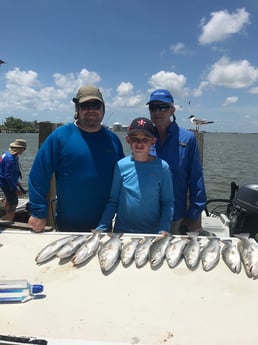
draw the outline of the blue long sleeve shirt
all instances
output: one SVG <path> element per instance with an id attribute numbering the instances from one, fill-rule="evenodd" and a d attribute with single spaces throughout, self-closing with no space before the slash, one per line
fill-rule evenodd
<path id="1" fill-rule="evenodd" d="M 29 176 L 28 182 L 29 188 L 30 207 L 33 216 L 39 218 L 46 218 L 48 209 L 47 197 L 50 187 L 51 178 L 53 173 L 55 174 L 57 199 L 56 218 L 58 229 L 62 231 L 88 231 L 96 227 L 109 197 L 115 163 L 124 156 L 122 145 L 118 137 L 111 131 L 103 127 L 97 132 L 92 133 L 83 131 L 72 123 L 60 127 L 50 134 L 44 142 L 38 152 L 33 163 Z"/>
<path id="2" fill-rule="evenodd" d="M 157 233 L 161 231 L 170 231 L 174 208 L 174 197 L 172 180 L 168 164 L 157 157 L 153 161 L 147 162 L 143 162 L 135 161 L 131 154 L 118 162 L 115 167 L 110 197 L 97 229 L 102 230 L 107 230 L 110 226 L 113 217 L 116 213 L 114 232 L 147 233 Z"/>
<path id="3" fill-rule="evenodd" d="M 206 204 L 206 196 L 204 180 L 198 145 L 195 135 L 190 131 L 179 127 L 175 121 L 167 128 L 167 136 L 164 142 L 162 144 L 159 135 L 157 135 L 158 139 L 156 146 L 156 151 L 158 156 L 169 164 L 171 170 L 174 189 L 175 201 L 174 221 L 183 218 L 187 218 L 195 220 L 199 217 Z M 189 191 L 189 205 L 187 208 L 187 197 Z"/>
<path id="4" fill-rule="evenodd" d="M 17 186 L 20 172 L 18 159 L 17 155 L 13 155 L 8 151 L 6 151 L 0 159 L 1 160 L 0 165 L 0 186 L 6 188 L 7 188 L 12 191 L 17 191 Z"/>

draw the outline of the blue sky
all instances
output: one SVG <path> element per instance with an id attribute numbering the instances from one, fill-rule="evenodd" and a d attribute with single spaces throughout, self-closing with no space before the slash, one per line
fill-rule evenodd
<path id="1" fill-rule="evenodd" d="M 0 65 L 0 123 L 10 116 L 28 121 L 68 122 L 73 120 L 74 106 L 71 100 L 81 85 L 89 84 L 98 86 L 102 91 L 106 104 L 105 124 L 111 125 L 116 121 L 126 125 L 134 118 L 140 116 L 149 116 L 148 109 L 145 105 L 151 92 L 157 88 L 168 88 L 172 93 L 175 100 L 177 122 L 181 127 L 192 128 L 188 116 L 192 114 L 205 119 L 214 121 L 213 125 L 207 125 L 204 129 L 210 131 L 241 132 L 258 132 L 258 53 L 257 44 L 258 22 L 258 2 L 254 0 L 219 0 L 213 1 L 201 0 L 24 0 L 0 0 L 0 59 L 7 63 Z"/>

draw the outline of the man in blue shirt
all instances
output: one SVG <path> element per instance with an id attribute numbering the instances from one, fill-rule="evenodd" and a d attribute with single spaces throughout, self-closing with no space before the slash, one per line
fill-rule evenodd
<path id="1" fill-rule="evenodd" d="M 21 191 L 19 189 L 19 178 L 21 178 L 21 173 L 19 165 L 19 156 L 26 150 L 27 144 L 26 140 L 21 139 L 17 139 L 10 144 L 9 150 L 4 153 L 2 157 L 0 157 L 0 186 L 5 196 L 6 202 L 5 209 L 6 213 L 3 219 L 13 221 L 15 217 L 15 213 L 18 202 L 18 196 L 21 195 Z"/>
<path id="2" fill-rule="evenodd" d="M 175 205 L 174 220 L 172 226 L 172 233 L 177 234 L 183 234 L 187 231 L 193 231 L 198 230 L 200 226 L 199 218 L 206 205 L 206 197 L 204 179 L 200 158 L 197 140 L 192 132 L 182 128 L 177 125 L 175 115 L 174 99 L 169 91 L 165 89 L 156 89 L 151 95 L 148 103 L 151 119 L 156 126 L 158 139 L 156 145 L 156 151 L 158 156 L 169 164 L 171 171 L 174 189 L 175 201 Z"/>
<path id="3" fill-rule="evenodd" d="M 57 199 L 56 216 L 57 230 L 70 232 L 83 231 L 89 231 L 97 226 L 109 196 L 115 163 L 124 156 L 122 145 L 117 135 L 101 125 L 105 110 L 105 104 L 100 90 L 94 86 L 82 86 L 73 100 L 75 104 L 75 121 L 58 128 L 47 137 L 36 155 L 28 180 L 31 216 L 29 222 L 35 232 L 42 232 L 45 228 L 48 209 L 48 202 L 47 198 L 50 187 L 51 176 L 55 173 Z"/>

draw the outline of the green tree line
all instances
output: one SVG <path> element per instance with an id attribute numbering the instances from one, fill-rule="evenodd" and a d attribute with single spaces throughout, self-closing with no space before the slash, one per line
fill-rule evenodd
<path id="1" fill-rule="evenodd" d="M 37 132 L 38 130 L 38 125 L 37 121 L 31 121 L 33 122 L 26 121 L 20 120 L 22 119 L 15 118 L 11 116 L 12 117 L 7 117 L 3 123 L 0 127 L 1 131 L 6 131 L 25 132 Z"/>

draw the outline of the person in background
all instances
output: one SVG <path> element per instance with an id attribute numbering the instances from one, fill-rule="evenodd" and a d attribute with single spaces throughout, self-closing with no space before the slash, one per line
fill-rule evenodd
<path id="1" fill-rule="evenodd" d="M 105 113 L 105 105 L 103 97 L 99 89 L 94 86 L 82 86 L 73 100 L 75 104 L 75 118 L 74 122 L 61 126 L 49 135 L 40 148 L 33 163 L 28 180 L 31 217 L 28 222 L 36 233 L 44 230 L 48 211 L 48 203 L 47 196 L 49 191 L 52 174 L 55 173 L 57 199 L 56 212 L 56 223 L 58 231 L 65 231 L 74 232 L 79 231 L 86 232 L 96 228 L 109 196 L 115 163 L 124 156 L 122 145 L 116 134 L 112 132 L 101 124 Z"/>
<path id="2" fill-rule="evenodd" d="M 19 156 L 26 150 L 27 144 L 26 140 L 21 139 L 17 139 L 10 144 L 9 150 L 4 153 L 0 159 L 0 186 L 5 196 L 6 201 L 5 204 L 5 208 L 6 214 L 2 219 L 13 221 L 15 217 L 16 208 L 18 204 L 18 197 L 23 193 L 20 188 L 19 178 L 21 178 L 21 173 L 19 165 Z"/>
<path id="3" fill-rule="evenodd" d="M 111 228 L 112 219 L 116 215 L 113 232 L 140 233 L 162 233 L 163 235 L 170 232 L 171 222 L 173 218 L 174 204 L 173 185 L 169 167 L 167 163 L 159 158 L 149 154 L 150 146 L 156 143 L 155 132 L 155 128 L 151 121 L 142 117 L 133 120 L 128 129 L 126 140 L 130 146 L 132 153 L 116 163 L 110 197 L 99 223 L 97 230 L 107 231 Z"/>
<path id="4" fill-rule="evenodd" d="M 170 92 L 165 89 L 158 89 L 151 93 L 150 98 L 147 104 L 149 107 L 150 116 L 157 129 L 157 142 L 155 146 L 157 155 L 168 163 L 171 170 L 173 182 L 175 199 L 175 205 L 174 220 L 172 224 L 172 234 L 184 234 L 189 231 L 195 231 L 200 230 L 200 216 L 206 205 L 206 196 L 204 180 L 198 145 L 195 135 L 190 131 L 179 127 L 176 122 L 174 100 Z"/>

